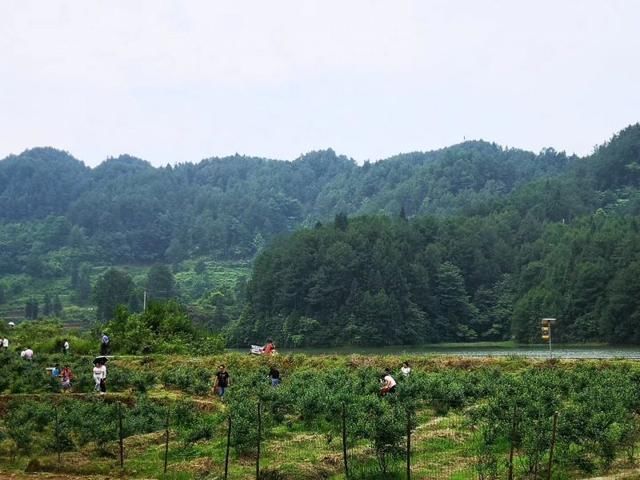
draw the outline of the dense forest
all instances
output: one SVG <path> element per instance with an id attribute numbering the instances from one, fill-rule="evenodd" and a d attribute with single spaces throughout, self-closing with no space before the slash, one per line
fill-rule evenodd
<path id="1" fill-rule="evenodd" d="M 92 169 L 65 153 L 49 148 L 34 149 L 0 161 L 0 274 L 49 279 L 68 278 L 87 301 L 99 302 L 105 295 L 88 282 L 90 265 L 167 264 L 179 270 L 181 263 L 199 258 L 255 260 L 252 278 L 236 299 L 243 301 L 209 324 L 225 327 L 230 343 L 243 345 L 270 335 L 286 345 L 360 344 L 391 344 L 514 338 L 524 342 L 536 340 L 541 316 L 558 316 L 558 340 L 640 343 L 640 241 L 637 218 L 640 208 L 640 124 L 625 129 L 584 159 L 547 149 L 537 154 L 480 141 L 468 142 L 433 152 L 408 154 L 361 165 L 330 150 L 310 153 L 290 162 L 238 156 L 159 168 L 127 155 L 108 160 Z M 0 303 L 10 293 L 0 279 Z M 220 314 L 223 303 L 205 290 Z M 136 288 L 128 278 L 127 293 Z"/>
<path id="2" fill-rule="evenodd" d="M 251 339 L 273 335 L 286 345 L 323 345 L 327 344 L 390 345 L 448 341 L 507 340 L 513 335 L 521 342 L 538 341 L 540 318 L 552 316 L 562 319 L 554 330 L 555 341 L 608 341 L 614 343 L 640 343 L 640 230 L 636 218 L 608 215 L 601 211 L 572 223 L 544 224 L 537 238 L 522 243 L 526 234 L 516 213 L 510 211 L 485 217 L 425 218 L 408 221 L 401 218 L 365 217 L 348 220 L 337 218 L 334 224 L 300 232 L 274 245 L 258 257 L 248 290 L 249 304 L 247 311 L 231 328 L 233 341 L 240 345 Z"/>
<path id="3" fill-rule="evenodd" d="M 461 212 L 443 217 L 427 215 L 408 220 L 404 209 L 394 218 L 380 217 L 349 218 L 339 213 L 329 225 L 303 230 L 276 243 L 257 258 L 248 291 L 248 309 L 232 328 L 232 338 L 240 344 L 250 338 L 273 334 L 286 344 L 400 344 L 451 341 L 497 340 L 513 337 L 522 342 L 538 341 L 541 317 L 560 317 L 554 336 L 560 341 L 607 341 L 613 343 L 640 343 L 640 227 L 638 222 L 640 166 L 640 125 L 625 130 L 586 159 L 574 160 L 561 175 L 534 180 L 515 189 L 511 195 L 470 202 Z"/>

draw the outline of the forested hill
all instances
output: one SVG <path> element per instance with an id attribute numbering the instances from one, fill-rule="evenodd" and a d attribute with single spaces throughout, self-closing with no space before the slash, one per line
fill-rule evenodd
<path id="1" fill-rule="evenodd" d="M 230 328 L 231 340 L 240 345 L 251 339 L 272 336 L 285 345 L 365 344 L 395 344 L 508 339 L 513 335 L 522 342 L 539 341 L 541 317 L 558 317 L 553 336 L 559 342 L 603 341 L 640 344 L 640 125 L 626 129 L 587 159 L 577 160 L 563 175 L 532 181 L 502 199 L 472 202 L 464 208 L 476 214 L 408 218 L 376 216 L 351 218 L 338 214 L 330 224 L 300 231 L 276 242 L 256 259 L 253 276 L 248 286 L 248 309 Z"/>
<path id="2" fill-rule="evenodd" d="M 463 211 L 479 203 L 485 205 L 502 198 L 520 186 L 533 180 L 559 175 L 579 160 L 551 150 L 536 154 L 480 141 L 473 141 L 432 152 L 407 154 L 359 166 L 352 160 L 328 150 L 308 153 L 291 162 L 237 156 L 204 160 L 197 164 L 188 163 L 158 168 L 142 160 L 125 155 L 109 159 L 92 170 L 68 154 L 51 148 L 36 148 L 0 161 L 0 237 L 3 247 L 0 253 L 0 272 L 16 273 L 31 268 L 30 273 L 47 272 L 47 256 L 61 249 L 72 249 L 77 257 L 115 263 L 140 262 L 159 262 L 174 263 L 189 257 L 205 255 L 221 259 L 250 258 L 275 236 L 318 221 L 325 221 L 341 211 L 350 215 L 365 213 L 398 214 L 403 208 L 408 217 L 424 213 L 449 214 Z"/>

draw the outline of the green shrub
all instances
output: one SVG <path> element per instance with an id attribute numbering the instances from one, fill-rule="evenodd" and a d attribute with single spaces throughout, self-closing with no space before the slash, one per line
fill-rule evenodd
<path id="1" fill-rule="evenodd" d="M 151 372 L 139 372 L 119 366 L 108 367 L 107 383 L 109 390 L 120 391 L 132 389 L 137 392 L 144 393 L 156 383 L 156 376 Z"/>
<path id="2" fill-rule="evenodd" d="M 206 369 L 194 367 L 181 367 L 170 368 L 164 371 L 161 375 L 160 379 L 167 387 L 180 389 L 187 392 L 202 395 L 209 393 L 212 385 L 211 380 L 212 374 Z"/>

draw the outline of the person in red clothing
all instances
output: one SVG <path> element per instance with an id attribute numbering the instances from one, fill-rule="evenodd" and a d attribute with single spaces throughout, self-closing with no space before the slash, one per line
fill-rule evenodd
<path id="1" fill-rule="evenodd" d="M 264 346 L 254 345 L 250 345 L 250 354 L 255 355 L 265 355 L 269 356 L 277 354 L 276 347 L 274 343 L 271 339 L 268 339 L 266 344 Z"/>
<path id="2" fill-rule="evenodd" d="M 268 339 L 266 344 L 263 348 L 262 353 L 265 355 L 272 355 L 272 354 L 275 350 L 275 346 L 272 340 Z"/>
<path id="3" fill-rule="evenodd" d="M 70 391 L 72 386 L 72 381 L 74 378 L 71 368 L 67 365 L 66 364 L 61 373 L 61 379 L 62 387 L 64 391 Z"/>

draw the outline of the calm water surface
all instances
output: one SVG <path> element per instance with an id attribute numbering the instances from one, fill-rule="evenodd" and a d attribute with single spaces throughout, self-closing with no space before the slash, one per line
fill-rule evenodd
<path id="1" fill-rule="evenodd" d="M 383 355 L 387 354 L 408 355 L 433 355 L 471 357 L 518 356 L 532 358 L 549 358 L 549 349 L 547 345 L 514 347 L 477 347 L 465 345 L 461 347 L 449 346 L 440 347 L 436 346 L 414 347 L 350 348 L 346 347 L 318 349 L 284 349 L 278 350 L 283 354 L 297 353 L 314 354 L 376 354 Z M 552 354 L 554 358 L 612 359 L 616 358 L 633 359 L 640 359 L 640 346 L 632 347 L 621 347 L 561 346 L 552 348 Z"/>

